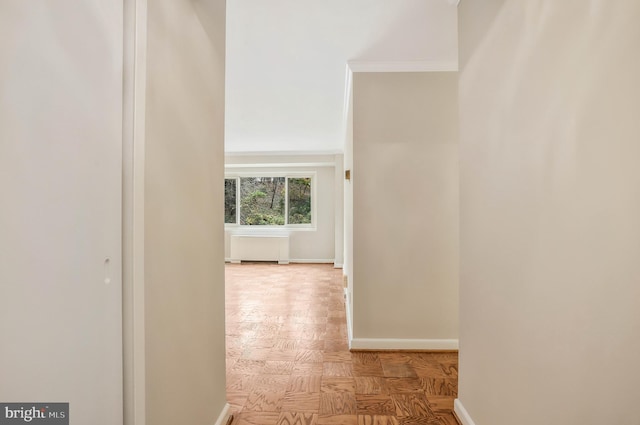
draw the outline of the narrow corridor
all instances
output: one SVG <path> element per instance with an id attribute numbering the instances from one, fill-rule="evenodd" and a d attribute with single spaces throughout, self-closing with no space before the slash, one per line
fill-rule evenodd
<path id="1" fill-rule="evenodd" d="M 349 352 L 342 283 L 342 272 L 331 265 L 282 265 L 254 263 L 226 266 L 227 399 L 234 414 L 233 425 L 316 425 L 333 424 L 346 425 L 425 424 L 458 425 L 452 413 L 454 399 L 457 394 L 457 353 L 391 352 Z"/>

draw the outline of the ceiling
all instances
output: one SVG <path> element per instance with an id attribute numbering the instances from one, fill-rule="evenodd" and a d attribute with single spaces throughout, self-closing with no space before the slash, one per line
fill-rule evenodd
<path id="1" fill-rule="evenodd" d="M 346 68 L 347 61 L 427 61 L 437 63 L 455 63 L 457 59 L 457 9 L 445 0 L 232 0 L 227 2 L 226 99 L 226 127 L 225 148 L 228 153 L 308 152 L 319 153 L 341 152 L 344 144 L 344 108 Z"/>

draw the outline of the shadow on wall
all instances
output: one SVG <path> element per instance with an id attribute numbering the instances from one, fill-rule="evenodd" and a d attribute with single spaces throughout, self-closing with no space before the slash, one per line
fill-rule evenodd
<path id="1" fill-rule="evenodd" d="M 225 52 L 225 39 L 222 39 L 218 36 L 220 29 L 226 27 L 226 14 L 224 2 L 208 0 L 193 0 L 195 11 L 202 26 L 206 32 L 214 48 L 214 53 L 218 55 L 219 58 L 224 58 Z"/>
<path id="2" fill-rule="evenodd" d="M 422 1 L 416 2 L 403 9 L 393 9 L 396 13 L 393 23 L 384 28 L 377 29 L 377 34 L 373 34 L 370 38 L 374 41 L 357 53 L 349 60 L 360 61 L 420 61 L 429 60 L 433 57 L 438 58 L 439 62 L 457 62 L 456 7 L 449 4 L 445 1 L 439 0 L 435 1 L 425 0 L 430 2 L 428 10 L 436 16 L 441 17 L 437 25 L 424 25 L 424 16 L 426 9 Z M 425 56 L 426 52 L 414 49 L 420 45 L 411 40 L 438 40 L 429 46 L 431 57 Z"/>
<path id="3" fill-rule="evenodd" d="M 460 70 L 464 68 L 470 59 L 471 52 L 476 52 L 486 37 L 488 32 L 493 28 L 493 23 L 497 18 L 503 9 L 502 7 L 506 0 L 492 0 L 490 1 L 468 1 L 465 6 L 459 8 L 458 19 L 458 28 L 464 28 L 465 34 L 465 43 L 459 43 L 459 53 L 458 57 Z"/>

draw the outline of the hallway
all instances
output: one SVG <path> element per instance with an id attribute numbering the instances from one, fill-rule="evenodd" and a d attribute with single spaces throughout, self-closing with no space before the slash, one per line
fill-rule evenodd
<path id="1" fill-rule="evenodd" d="M 428 424 L 457 425 L 452 412 L 454 399 L 457 395 L 457 353 L 367 352 L 348 352 L 347 330 L 342 287 L 342 271 L 330 265 L 281 265 L 257 264 L 226 265 L 226 293 L 227 399 L 234 414 L 233 425 L 354 424 Z"/>

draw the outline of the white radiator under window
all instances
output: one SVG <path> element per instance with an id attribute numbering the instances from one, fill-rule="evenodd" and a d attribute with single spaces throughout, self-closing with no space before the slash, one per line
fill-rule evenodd
<path id="1" fill-rule="evenodd" d="M 231 235 L 230 242 L 230 259 L 231 263 L 239 263 L 243 260 L 250 261 L 276 261 L 280 264 L 289 264 L 289 235 Z"/>

